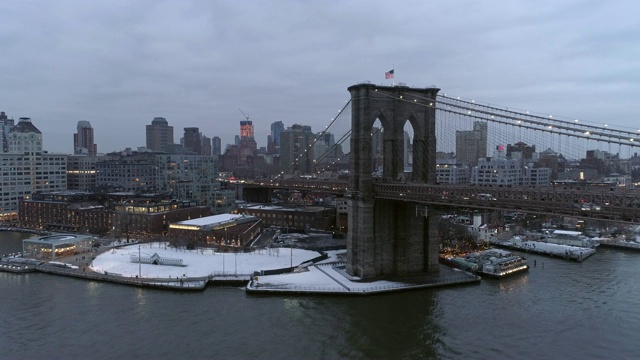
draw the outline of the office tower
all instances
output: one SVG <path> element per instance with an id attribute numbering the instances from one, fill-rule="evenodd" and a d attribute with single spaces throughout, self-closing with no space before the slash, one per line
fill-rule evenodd
<path id="1" fill-rule="evenodd" d="M 313 166 L 313 149 L 311 146 L 313 143 L 316 135 L 312 132 L 310 126 L 294 124 L 294 125 L 281 133 L 280 144 L 281 164 L 281 171 L 290 174 L 312 174 L 315 170 Z"/>
<path id="2" fill-rule="evenodd" d="M 94 141 L 94 134 L 93 129 L 89 121 L 79 121 L 77 125 L 77 131 L 74 135 L 74 154 L 86 154 L 94 157 L 97 153 L 97 146 Z"/>
<path id="3" fill-rule="evenodd" d="M 325 162 L 329 161 L 333 162 L 343 157 L 343 153 L 341 144 L 336 144 L 334 134 L 327 132 L 323 133 L 317 133 L 317 139 L 314 145 L 314 159 L 317 160 L 324 159 Z"/>
<path id="4" fill-rule="evenodd" d="M 201 148 L 200 155 L 212 156 L 212 148 L 211 139 L 203 135 L 201 137 Z"/>
<path id="5" fill-rule="evenodd" d="M 240 139 L 247 138 L 253 138 L 254 136 L 254 128 L 251 120 L 245 120 L 244 121 L 240 121 Z"/>
<path id="6" fill-rule="evenodd" d="M 0 195 L 0 216 L 6 221 L 17 221 L 18 210 L 20 200 L 30 198 L 32 193 L 41 192 L 62 191 L 67 188 L 67 175 L 66 171 L 67 155 L 45 153 L 42 149 L 43 135 L 32 123 L 30 118 L 20 118 L 18 123 L 8 132 L 8 152 L 0 154 L 0 183 L 11 186 L 3 186 Z"/>
<path id="7" fill-rule="evenodd" d="M 216 136 L 215 135 L 212 139 L 212 154 L 215 155 L 221 155 L 221 141 L 220 137 Z"/>
<path id="8" fill-rule="evenodd" d="M 372 172 L 377 176 L 381 176 L 383 172 L 383 163 L 384 165 L 383 156 L 383 129 L 380 127 L 373 127 L 371 132 L 372 160 Z"/>
<path id="9" fill-rule="evenodd" d="M 483 158 L 487 156 L 488 127 L 487 122 L 477 121 L 473 125 L 473 130 L 467 131 L 456 131 L 456 156 L 458 164 L 467 165 L 471 167 L 476 165 L 479 158 Z"/>
<path id="10" fill-rule="evenodd" d="M 184 200 L 196 201 L 199 206 L 210 206 L 214 212 L 217 205 L 216 200 L 219 195 L 221 186 L 218 180 L 218 158 L 214 156 L 198 155 L 155 155 L 155 165 L 157 169 L 155 188 L 164 193 L 170 193 L 173 197 Z"/>
<path id="11" fill-rule="evenodd" d="M 158 169 L 155 159 L 156 154 L 146 152 L 140 153 L 131 151 L 127 148 L 128 152 L 116 153 L 108 154 L 95 163 L 96 173 L 96 186 L 109 189 L 132 192 L 143 192 L 154 191 L 157 187 L 156 180 Z"/>
<path id="12" fill-rule="evenodd" d="M 254 138 L 254 128 L 251 120 L 244 120 L 240 122 L 240 135 L 237 141 L 239 155 L 238 156 L 237 165 L 242 166 L 251 165 L 251 158 L 256 155 L 257 149 L 257 144 Z"/>
<path id="13" fill-rule="evenodd" d="M 535 148 L 535 144 L 530 146 L 523 142 L 519 142 L 514 144 L 507 144 L 506 155 L 507 157 L 512 158 L 512 154 L 517 153 L 521 153 L 520 158 L 523 160 L 533 160 L 533 155 L 536 151 Z"/>
<path id="14" fill-rule="evenodd" d="M 281 134 L 284 130 L 284 126 L 282 121 L 278 121 L 271 124 L 271 132 L 268 136 L 267 143 L 267 154 L 279 154 L 280 150 L 280 144 Z"/>
<path id="15" fill-rule="evenodd" d="M 3 112 L 0 112 L 0 139 L 2 148 L 2 152 L 8 152 L 8 136 L 9 132 L 15 125 L 14 119 L 8 119 L 7 115 Z"/>
<path id="16" fill-rule="evenodd" d="M 146 147 L 151 150 L 155 151 L 169 153 L 169 147 L 174 141 L 173 127 L 168 125 L 168 123 L 166 119 L 162 117 L 155 117 L 152 121 L 151 125 L 146 125 Z"/>
<path id="17" fill-rule="evenodd" d="M 186 153 L 196 154 L 200 154 L 201 150 L 201 136 L 199 130 L 199 128 L 195 127 L 188 127 L 184 129 L 184 145 Z"/>
<path id="18" fill-rule="evenodd" d="M 89 191 L 96 187 L 97 172 L 96 167 L 96 163 L 102 160 L 102 157 L 98 156 L 70 155 L 67 160 L 67 189 L 74 190 Z"/>
<path id="19" fill-rule="evenodd" d="M 405 172 L 412 171 L 413 159 L 413 151 L 412 136 L 406 131 L 404 131 L 404 139 L 403 150 L 404 166 Z"/>
<path id="20" fill-rule="evenodd" d="M 32 123 L 30 118 L 25 117 L 21 117 L 17 125 L 12 128 L 9 132 L 9 144 L 8 148 L 9 152 L 17 153 L 38 152 L 42 152 L 42 147 L 43 135 Z"/>
<path id="21" fill-rule="evenodd" d="M 277 148 L 278 147 L 280 146 L 281 133 L 285 130 L 284 125 L 282 121 L 278 121 L 271 124 L 271 139 Z"/>

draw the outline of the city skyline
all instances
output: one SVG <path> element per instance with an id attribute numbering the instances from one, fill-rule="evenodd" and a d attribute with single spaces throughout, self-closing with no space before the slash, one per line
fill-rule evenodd
<path id="1" fill-rule="evenodd" d="M 29 116 L 46 136 L 44 148 L 53 153 L 74 153 L 70 138 L 79 121 L 89 121 L 95 130 L 95 141 L 101 154 L 145 145 L 145 127 L 156 117 L 163 117 L 181 134 L 183 127 L 197 127 L 208 137 L 220 136 L 223 145 L 232 144 L 245 112 L 254 125 L 257 144 L 265 147 L 271 124 L 281 120 L 287 128 L 295 124 L 310 125 L 315 133 L 323 129 L 349 98 L 347 87 L 365 81 L 388 85 L 401 82 L 413 87 L 437 86 L 447 95 L 600 124 L 636 128 L 635 116 L 640 110 L 634 96 L 640 92 L 634 53 L 640 26 L 631 15 L 640 5 L 627 0 L 610 4 L 574 1 L 561 3 L 457 4 L 410 2 L 399 5 L 384 2 L 308 3 L 273 2 L 265 3 L 156 2 L 108 3 L 43 2 L 0 4 L 3 15 L 3 71 L 0 109 L 15 120 Z M 384 80 L 384 74 L 393 68 L 395 78 Z"/>

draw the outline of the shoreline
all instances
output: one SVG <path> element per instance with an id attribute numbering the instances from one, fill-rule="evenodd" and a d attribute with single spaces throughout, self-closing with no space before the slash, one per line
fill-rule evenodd
<path id="1" fill-rule="evenodd" d="M 248 294 L 289 295 L 362 296 L 419 290 L 428 288 L 456 286 L 478 283 L 482 280 L 480 276 L 442 265 L 438 273 L 418 275 L 386 281 L 382 283 L 378 281 L 371 282 L 353 281 L 341 275 L 344 262 L 333 262 L 308 265 L 307 268 L 319 269 L 333 281 L 335 285 L 294 284 L 273 284 L 265 283 L 264 278 L 275 278 L 279 275 L 260 275 L 261 271 L 256 271 L 252 274 L 222 274 L 199 277 L 159 278 L 129 277 L 107 272 L 101 273 L 94 271 L 87 267 L 80 267 L 69 264 L 65 266 L 41 262 L 37 264 L 20 264 L 12 262 L 10 258 L 5 258 L 0 261 L 0 271 L 11 273 L 21 276 L 27 273 L 37 273 L 74 278 L 89 281 L 97 281 L 153 289 L 194 292 L 202 291 L 211 286 L 234 286 L 243 287 Z M 286 275 L 295 275 L 295 272 L 287 272 Z M 15 268 L 2 267 L 9 264 Z M 291 270 L 287 268 L 278 270 Z"/>

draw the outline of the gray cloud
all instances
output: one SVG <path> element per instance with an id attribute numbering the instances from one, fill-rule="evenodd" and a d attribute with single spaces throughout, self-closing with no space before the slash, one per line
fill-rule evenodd
<path id="1" fill-rule="evenodd" d="M 395 65 L 397 80 L 415 86 L 438 85 L 444 93 L 506 106 L 637 128 L 636 115 L 640 109 L 634 95 L 639 93 L 639 44 L 640 26 L 633 17 L 640 6 L 632 1 L 607 2 L 585 1 L 436 2 L 412 1 L 397 3 L 377 1 L 24 1 L 0 3 L 0 109 L 15 118 L 28 116 L 45 135 L 45 147 L 52 152 L 72 152 L 72 135 L 78 120 L 90 120 L 101 152 L 145 145 L 144 128 L 156 116 L 164 116 L 175 129 L 177 142 L 183 127 L 198 126 L 207 137 L 219 136 L 228 144 L 239 131 L 240 107 L 254 120 L 258 145 L 265 145 L 270 123 L 280 120 L 287 126 L 303 122 L 319 132 L 348 99 L 347 86 L 366 80 L 384 84 L 383 73 Z"/>

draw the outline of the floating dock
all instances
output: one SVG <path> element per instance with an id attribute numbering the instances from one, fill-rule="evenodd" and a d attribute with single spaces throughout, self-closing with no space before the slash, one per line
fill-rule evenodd
<path id="1" fill-rule="evenodd" d="M 640 251 L 640 243 L 627 241 L 622 241 L 616 240 L 606 241 L 604 240 L 600 242 L 600 246 L 614 248 L 619 249 L 636 251 Z"/>

